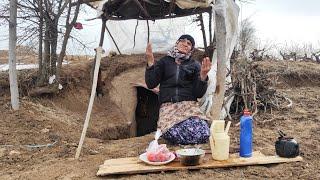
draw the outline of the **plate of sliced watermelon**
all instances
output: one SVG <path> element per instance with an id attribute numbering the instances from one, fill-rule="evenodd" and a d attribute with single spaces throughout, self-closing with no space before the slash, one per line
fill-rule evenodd
<path id="1" fill-rule="evenodd" d="M 166 154 L 151 154 L 146 152 L 142 154 L 139 157 L 140 160 L 150 165 L 156 165 L 154 166 L 167 164 L 171 162 L 176 158 L 174 157 L 176 157 L 174 153 L 170 152 Z"/>

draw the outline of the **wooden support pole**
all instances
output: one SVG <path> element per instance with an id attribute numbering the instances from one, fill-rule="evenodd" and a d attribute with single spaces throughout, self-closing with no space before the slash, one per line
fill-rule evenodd
<path id="1" fill-rule="evenodd" d="M 215 102 L 215 104 L 212 108 L 211 113 L 213 121 L 214 120 L 219 120 L 220 118 L 221 111 L 224 98 L 225 91 L 226 69 L 226 63 L 227 59 L 226 54 L 226 19 L 223 12 L 226 9 L 222 9 L 224 10 L 215 11 L 215 35 L 217 42 L 217 80 L 215 93 L 213 98 L 213 102 Z M 223 4 L 225 0 L 217 0 L 217 5 L 221 5 Z"/>
<path id="2" fill-rule="evenodd" d="M 106 29 L 113 42 L 116 47 L 119 54 L 121 55 L 123 53 L 121 53 L 119 48 L 116 42 L 115 41 L 115 40 L 107 26 L 105 26 Z"/>
<path id="3" fill-rule="evenodd" d="M 103 45 L 105 32 L 106 22 L 107 20 L 103 18 L 102 19 L 102 25 L 100 37 L 99 46 L 102 47 Z"/>
<path id="4" fill-rule="evenodd" d="M 169 8 L 169 15 L 170 19 L 172 16 L 172 11 L 175 6 L 175 0 L 171 0 Z"/>
<path id="5" fill-rule="evenodd" d="M 199 14 L 199 19 L 202 33 L 204 46 L 205 50 L 205 54 L 208 55 L 209 55 L 208 52 L 209 54 L 208 50 L 208 46 L 207 43 L 205 30 L 203 18 L 202 14 L 203 13 Z"/>
<path id="6" fill-rule="evenodd" d="M 209 14 L 209 45 L 211 46 L 213 41 L 212 32 L 212 11 L 211 11 L 207 14 Z"/>
<path id="7" fill-rule="evenodd" d="M 152 18 L 151 17 L 147 11 L 141 4 L 138 0 L 133 0 L 138 6 L 142 11 L 144 15 L 148 18 Z"/>
<path id="8" fill-rule="evenodd" d="M 10 9 L 9 28 L 9 77 L 10 87 L 11 101 L 12 109 L 15 110 L 19 110 L 19 98 L 18 83 L 17 79 L 16 60 L 16 51 L 17 35 L 16 31 L 17 23 L 17 0 L 11 0 L 10 3 Z"/>
<path id="9" fill-rule="evenodd" d="M 104 18 L 102 21 L 101 35 L 100 38 L 99 46 L 100 47 L 96 48 L 96 54 L 95 65 L 93 81 L 92 86 L 91 94 L 87 112 L 86 117 L 83 128 L 81 136 L 78 147 L 76 151 L 75 159 L 78 159 L 80 155 L 82 147 L 86 134 L 89 123 L 93 105 L 96 92 L 97 83 L 98 75 L 100 64 L 102 52 L 102 48 L 104 36 L 106 20 Z"/>
<path id="10" fill-rule="evenodd" d="M 147 41 L 149 44 L 150 38 L 150 29 L 148 20 L 146 20 L 147 22 L 147 28 L 148 32 Z"/>
<path id="11" fill-rule="evenodd" d="M 134 44 L 133 49 L 135 47 L 136 39 L 137 28 L 139 24 L 139 20 L 135 21 L 137 22 L 135 27 L 134 36 Z"/>
<path id="12" fill-rule="evenodd" d="M 213 22 L 212 16 L 213 14 L 211 10 L 209 13 L 208 11 L 209 17 L 209 46 L 208 51 L 209 51 L 208 53 L 209 57 L 212 57 L 215 49 L 216 48 L 215 45 L 215 40 L 212 33 L 212 20 Z M 212 62 L 212 59 L 211 60 Z"/>

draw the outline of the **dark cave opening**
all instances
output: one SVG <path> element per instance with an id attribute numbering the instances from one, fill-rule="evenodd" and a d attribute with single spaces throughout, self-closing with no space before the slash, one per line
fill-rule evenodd
<path id="1" fill-rule="evenodd" d="M 137 105 L 135 113 L 135 115 L 137 131 L 136 135 L 138 136 L 142 136 L 150 133 L 156 131 L 157 127 L 157 123 L 159 114 L 159 106 L 158 95 L 151 91 L 143 87 L 137 87 Z"/>

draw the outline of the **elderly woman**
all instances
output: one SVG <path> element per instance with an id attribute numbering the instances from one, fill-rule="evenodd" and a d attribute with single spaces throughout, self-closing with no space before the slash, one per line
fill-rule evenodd
<path id="1" fill-rule="evenodd" d="M 195 42 L 193 37 L 189 35 L 182 35 L 177 41 L 174 47 L 168 51 L 167 55 L 156 62 L 153 56 L 151 44 L 147 44 L 146 53 L 147 66 L 145 74 L 145 79 L 147 86 L 151 89 L 157 87 L 160 83 L 160 95 L 159 93 L 160 108 L 158 126 L 162 133 L 162 137 L 173 144 L 198 144 L 207 142 L 210 134 L 208 122 L 207 123 L 208 118 L 200 111 L 197 99 L 201 97 L 205 94 L 207 88 L 208 78 L 207 74 L 211 68 L 211 63 L 208 57 L 204 58 L 201 64 L 191 58 L 195 46 Z"/>

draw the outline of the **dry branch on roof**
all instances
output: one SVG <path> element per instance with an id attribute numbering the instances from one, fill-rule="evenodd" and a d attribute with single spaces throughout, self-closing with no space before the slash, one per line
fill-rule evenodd
<path id="1" fill-rule="evenodd" d="M 175 4 L 175 1 L 167 2 L 163 0 L 125 0 L 127 1 L 119 0 L 115 0 L 111 1 L 107 1 L 103 6 L 103 18 L 110 20 L 125 20 L 130 19 L 147 20 L 151 20 L 171 18 L 186 16 L 188 16 L 196 14 L 200 14 L 204 12 L 211 12 L 211 6 L 205 7 L 197 7 L 193 8 L 185 9 L 180 8 L 179 6 Z"/>

